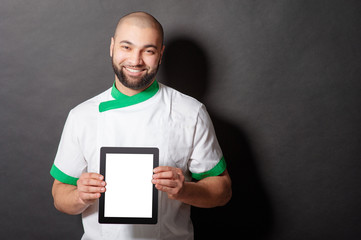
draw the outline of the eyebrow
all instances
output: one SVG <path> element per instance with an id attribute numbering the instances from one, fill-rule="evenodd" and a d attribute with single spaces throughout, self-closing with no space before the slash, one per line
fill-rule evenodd
<path id="1" fill-rule="evenodd" d="M 156 45 L 150 44 L 146 44 L 148 45 L 144 45 L 143 48 L 153 48 L 158 49 Z M 123 40 L 119 42 L 122 43 L 130 45 L 135 45 L 131 42 L 126 40 Z"/>

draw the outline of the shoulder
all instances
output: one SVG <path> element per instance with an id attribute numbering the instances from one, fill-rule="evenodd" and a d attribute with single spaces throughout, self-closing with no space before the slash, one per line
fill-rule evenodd
<path id="1" fill-rule="evenodd" d="M 204 105 L 196 99 L 192 97 L 182 93 L 179 91 L 163 84 L 159 84 L 165 98 L 169 100 L 172 105 L 172 107 L 174 107 L 180 110 L 187 110 L 187 112 L 192 111 L 190 112 L 194 111 L 196 112 Z"/>
<path id="2" fill-rule="evenodd" d="M 196 99 L 192 97 L 182 93 L 174 89 L 163 84 L 160 85 L 162 93 L 163 101 L 167 102 L 169 107 L 171 119 L 176 123 L 183 125 L 195 126 L 198 121 L 200 115 L 204 115 L 206 112 L 206 108 L 201 102 Z"/>
<path id="3" fill-rule="evenodd" d="M 98 113 L 99 111 L 99 104 L 104 101 L 111 100 L 111 95 L 110 93 L 111 89 L 107 89 L 107 90 L 83 102 L 78 105 L 72 109 L 71 108 L 70 114 L 71 114 L 78 117 L 89 117 L 90 115 L 94 115 Z"/>

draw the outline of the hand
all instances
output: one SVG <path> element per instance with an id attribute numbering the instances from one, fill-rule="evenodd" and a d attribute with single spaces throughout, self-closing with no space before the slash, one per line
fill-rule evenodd
<path id="1" fill-rule="evenodd" d="M 183 174 L 181 169 L 167 166 L 161 166 L 154 169 L 153 179 L 152 182 L 158 190 L 162 191 L 168 194 L 169 199 L 177 199 L 181 194 L 183 190 L 184 186 L 185 178 Z"/>
<path id="2" fill-rule="evenodd" d="M 79 198 L 84 204 L 89 205 L 93 204 L 101 195 L 101 193 L 103 193 L 106 191 L 105 186 L 106 186 L 106 182 L 102 180 L 105 178 L 101 175 L 97 173 L 83 173 L 80 177 L 77 182 L 77 189 L 79 197 Z"/>

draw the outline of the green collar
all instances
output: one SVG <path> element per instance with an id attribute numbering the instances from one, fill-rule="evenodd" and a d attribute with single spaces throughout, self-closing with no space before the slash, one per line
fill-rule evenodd
<path id="1" fill-rule="evenodd" d="M 149 99 L 155 95 L 157 93 L 159 89 L 159 85 L 157 81 L 155 80 L 148 88 L 141 92 L 137 94 L 132 96 L 128 96 L 122 93 L 116 88 L 115 83 L 115 81 L 112 87 L 111 94 L 112 96 L 115 100 L 106 101 L 99 104 L 99 112 L 102 112 L 114 109 L 126 107 L 140 103 L 145 101 Z"/>

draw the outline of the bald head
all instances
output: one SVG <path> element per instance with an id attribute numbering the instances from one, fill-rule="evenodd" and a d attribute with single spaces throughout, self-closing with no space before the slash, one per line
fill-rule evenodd
<path id="1" fill-rule="evenodd" d="M 118 23 L 115 31 L 114 36 L 115 38 L 117 35 L 119 30 L 123 24 L 125 24 L 139 27 L 140 28 L 151 28 L 156 30 L 161 38 L 162 44 L 163 45 L 164 38 L 164 34 L 162 25 L 151 15 L 147 13 L 143 12 L 135 12 L 126 15 L 121 18 Z"/>

